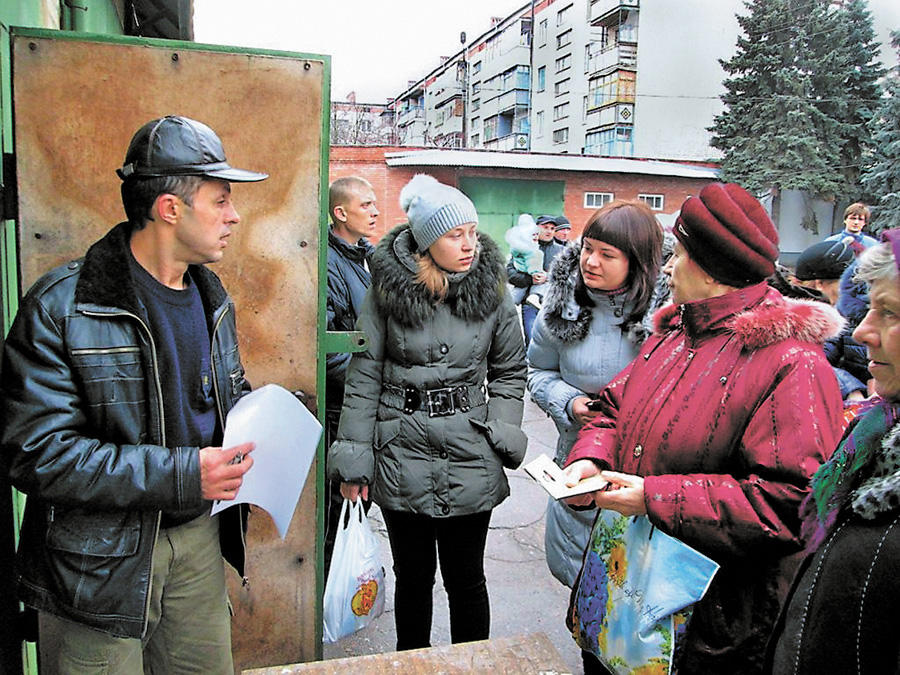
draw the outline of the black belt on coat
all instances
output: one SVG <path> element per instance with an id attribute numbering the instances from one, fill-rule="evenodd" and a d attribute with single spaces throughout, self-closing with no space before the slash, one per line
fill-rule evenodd
<path id="1" fill-rule="evenodd" d="M 389 384 L 383 384 L 380 402 L 391 407 L 402 409 L 405 413 L 410 414 L 422 410 L 427 411 L 430 417 L 446 416 L 461 412 L 467 412 L 473 407 L 484 404 L 487 400 L 486 389 L 484 385 L 459 386 L 430 389 L 421 389 L 410 387 L 401 387 Z"/>

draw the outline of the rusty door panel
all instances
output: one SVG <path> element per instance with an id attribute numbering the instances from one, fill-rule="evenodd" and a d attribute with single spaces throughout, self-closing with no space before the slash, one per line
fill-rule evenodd
<path id="1" fill-rule="evenodd" d="M 271 178 L 259 184 L 234 184 L 233 195 L 242 220 L 221 263 L 211 266 L 225 282 L 237 305 L 241 352 L 249 380 L 257 387 L 270 382 L 314 395 L 316 391 L 320 185 L 328 149 L 323 134 L 329 65 L 327 58 L 279 53 L 239 52 L 184 43 L 166 43 L 123 39 L 96 41 L 24 31 L 13 39 L 14 134 L 17 166 L 19 255 L 22 289 L 27 289 L 44 271 L 81 255 L 113 225 L 124 219 L 115 169 L 121 165 L 130 137 L 146 121 L 167 114 L 184 115 L 208 123 L 221 137 L 231 165 L 269 173 Z M 280 541 L 267 515 L 257 508 L 250 519 L 248 570 L 250 585 L 242 587 L 234 577 L 230 592 L 237 613 L 233 630 L 238 669 L 309 660 L 316 657 L 316 469 L 313 465 L 286 542 Z"/>

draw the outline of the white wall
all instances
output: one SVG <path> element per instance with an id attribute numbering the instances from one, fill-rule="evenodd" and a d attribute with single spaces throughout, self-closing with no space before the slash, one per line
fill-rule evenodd
<path id="1" fill-rule="evenodd" d="M 638 70 L 636 90 L 634 145 L 635 157 L 645 158 L 702 160 L 718 158 L 717 152 L 709 146 L 710 134 L 706 131 L 722 108 L 720 96 L 725 75 L 717 59 L 729 59 L 734 52 L 739 29 L 735 13 L 744 10 L 741 0 L 641 0 L 638 36 Z"/>

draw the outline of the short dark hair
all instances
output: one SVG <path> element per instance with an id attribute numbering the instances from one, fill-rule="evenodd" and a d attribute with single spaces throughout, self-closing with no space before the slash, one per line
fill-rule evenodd
<path id="1" fill-rule="evenodd" d="M 144 229 L 148 220 L 153 220 L 152 207 L 158 197 L 164 194 L 171 194 L 176 196 L 189 206 L 193 206 L 193 199 L 203 183 L 210 180 L 202 176 L 187 175 L 189 176 L 170 176 L 143 178 L 130 178 L 124 181 L 121 186 L 121 192 L 124 209 L 128 220 L 134 230 Z"/>
<path id="2" fill-rule="evenodd" d="M 334 209 L 338 206 L 345 205 L 356 193 L 362 189 L 373 189 L 371 184 L 363 178 L 355 176 L 348 176 L 336 180 L 329 186 L 329 217 L 334 223 Z"/>
<path id="3" fill-rule="evenodd" d="M 644 201 L 633 201 L 615 200 L 605 205 L 593 214 L 586 224 L 582 237 L 601 241 L 622 251 L 628 258 L 629 270 L 626 282 L 626 300 L 633 302 L 634 309 L 625 322 L 639 321 L 648 309 L 661 267 L 662 255 L 663 230 L 649 206 Z M 592 305 L 584 286 L 583 280 L 580 275 L 576 292 L 579 303 Z"/>

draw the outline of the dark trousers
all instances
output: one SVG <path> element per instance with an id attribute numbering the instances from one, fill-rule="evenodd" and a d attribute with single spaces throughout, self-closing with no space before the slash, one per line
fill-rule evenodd
<path id="1" fill-rule="evenodd" d="M 449 605 L 451 641 L 457 643 L 488 639 L 490 630 L 490 609 L 484 569 L 484 553 L 491 515 L 490 511 L 462 516 L 439 518 L 405 512 L 382 510 L 391 545 L 395 578 L 395 619 L 398 650 L 430 647 L 433 607 L 432 595 L 438 559 Z"/>

